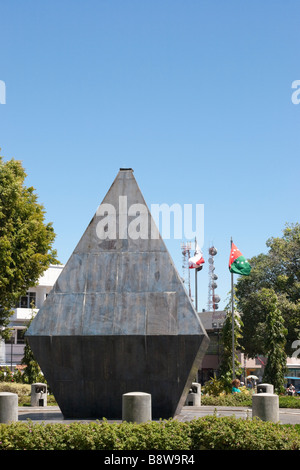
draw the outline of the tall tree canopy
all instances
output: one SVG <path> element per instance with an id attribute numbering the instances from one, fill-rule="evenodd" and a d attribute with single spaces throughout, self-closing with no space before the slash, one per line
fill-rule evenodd
<path id="1" fill-rule="evenodd" d="M 229 387 L 229 390 L 231 390 L 231 384 L 233 377 L 242 375 L 242 368 L 241 364 L 238 359 L 237 350 L 242 350 L 240 343 L 242 336 L 242 331 L 243 325 L 240 316 L 234 313 L 234 336 L 233 340 L 234 344 L 234 364 L 235 372 L 233 375 L 233 366 L 232 362 L 233 358 L 232 343 L 232 313 L 227 305 L 226 310 L 226 318 L 221 333 L 222 354 L 222 358 L 220 366 L 220 377 L 226 382 Z"/>
<path id="2" fill-rule="evenodd" d="M 284 321 L 278 307 L 278 299 L 274 291 L 270 289 L 263 288 L 258 295 L 258 301 L 262 306 L 266 313 L 265 336 L 264 348 L 265 353 L 268 358 L 264 373 L 263 382 L 274 384 L 274 389 L 279 393 L 284 391 L 284 376 L 286 372 L 286 355 L 285 351 L 286 335 L 287 331 L 284 326 Z"/>
<path id="3" fill-rule="evenodd" d="M 13 159 L 6 162 L 0 156 L 0 337 L 6 335 L 3 327 L 7 326 L 12 309 L 21 295 L 25 293 L 28 288 L 37 284 L 39 278 L 51 263 L 57 264 L 56 252 L 52 247 L 55 238 L 55 234 L 51 223 L 45 223 L 45 211 L 43 205 L 38 203 L 38 198 L 33 187 L 26 187 L 24 183 L 26 175 L 21 162 Z"/>
<path id="4" fill-rule="evenodd" d="M 251 276 L 239 278 L 236 284 L 237 307 L 242 316 L 243 324 L 243 338 L 241 342 L 247 355 L 254 357 L 259 354 L 266 354 L 265 346 L 267 311 L 266 305 L 260 301 L 263 288 L 276 294 L 278 308 L 281 314 L 283 325 L 287 329 L 285 352 L 290 356 L 294 351 L 292 345 L 295 340 L 300 338 L 300 223 L 286 225 L 281 238 L 271 238 L 265 243 L 269 249 L 268 254 L 261 254 L 249 260 L 252 267 Z"/>

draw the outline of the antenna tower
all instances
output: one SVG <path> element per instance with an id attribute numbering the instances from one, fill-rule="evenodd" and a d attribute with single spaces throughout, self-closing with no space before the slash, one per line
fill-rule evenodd
<path id="1" fill-rule="evenodd" d="M 191 293 L 191 288 L 190 271 L 188 262 L 190 257 L 191 257 L 191 242 L 185 242 L 187 243 L 182 242 L 181 245 L 182 258 L 183 282 L 184 282 L 190 298 L 192 298 Z"/>
<path id="2" fill-rule="evenodd" d="M 209 268 L 209 278 L 208 299 L 208 311 L 211 311 L 216 312 L 214 311 L 218 309 L 218 303 L 220 302 L 220 298 L 219 296 L 215 294 L 215 290 L 217 287 L 216 279 L 217 281 L 218 277 L 215 273 L 214 258 L 214 257 L 217 253 L 217 249 L 213 246 L 211 246 L 208 250 L 210 257 L 208 258 Z"/>

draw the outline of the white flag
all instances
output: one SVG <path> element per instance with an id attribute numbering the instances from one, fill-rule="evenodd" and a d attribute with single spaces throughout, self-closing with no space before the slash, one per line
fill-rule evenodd
<path id="1" fill-rule="evenodd" d="M 199 268 L 201 265 L 205 263 L 202 253 L 197 243 L 196 245 L 196 249 L 193 257 L 189 258 L 189 268 L 191 269 L 195 268 Z"/>

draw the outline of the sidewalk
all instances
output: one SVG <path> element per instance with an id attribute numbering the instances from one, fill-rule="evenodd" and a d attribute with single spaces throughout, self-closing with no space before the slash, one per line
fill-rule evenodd
<path id="1" fill-rule="evenodd" d="M 216 413 L 217 416 L 235 416 L 243 419 L 252 418 L 252 412 L 251 408 L 243 407 L 226 407 L 204 406 L 184 406 L 180 414 L 174 417 L 179 421 L 187 421 L 208 415 L 212 415 Z M 46 407 L 18 407 L 18 417 L 19 421 L 23 421 L 30 420 L 35 422 L 58 423 L 58 422 L 67 424 L 71 422 L 90 422 L 98 420 L 96 419 L 64 419 L 64 418 L 58 406 L 50 406 Z M 300 409 L 290 409 L 280 408 L 279 413 L 279 419 L 281 424 L 300 424 Z M 123 422 L 120 420 L 116 420 L 113 422 Z"/>

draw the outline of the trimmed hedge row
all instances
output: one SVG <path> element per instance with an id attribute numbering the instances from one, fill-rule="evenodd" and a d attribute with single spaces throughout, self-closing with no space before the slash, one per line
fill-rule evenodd
<path id="1" fill-rule="evenodd" d="M 235 406 L 252 407 L 252 395 L 246 395 L 242 393 L 236 394 L 222 394 L 218 396 L 202 395 L 201 400 L 201 405 L 216 406 Z M 279 408 L 289 408 L 300 409 L 300 397 L 283 396 L 279 395 Z"/>
<path id="2" fill-rule="evenodd" d="M 0 424 L 0 450 L 200 450 L 204 449 L 227 450 L 300 450 L 300 429 L 296 426 L 276 424 L 255 419 L 251 420 L 232 417 L 226 417 L 206 416 L 189 422 L 181 422 L 172 419 L 140 424 L 126 423 L 109 423 L 105 420 L 88 423 L 75 422 L 70 424 L 58 423 L 34 423 L 30 421 L 7 424 Z"/>

